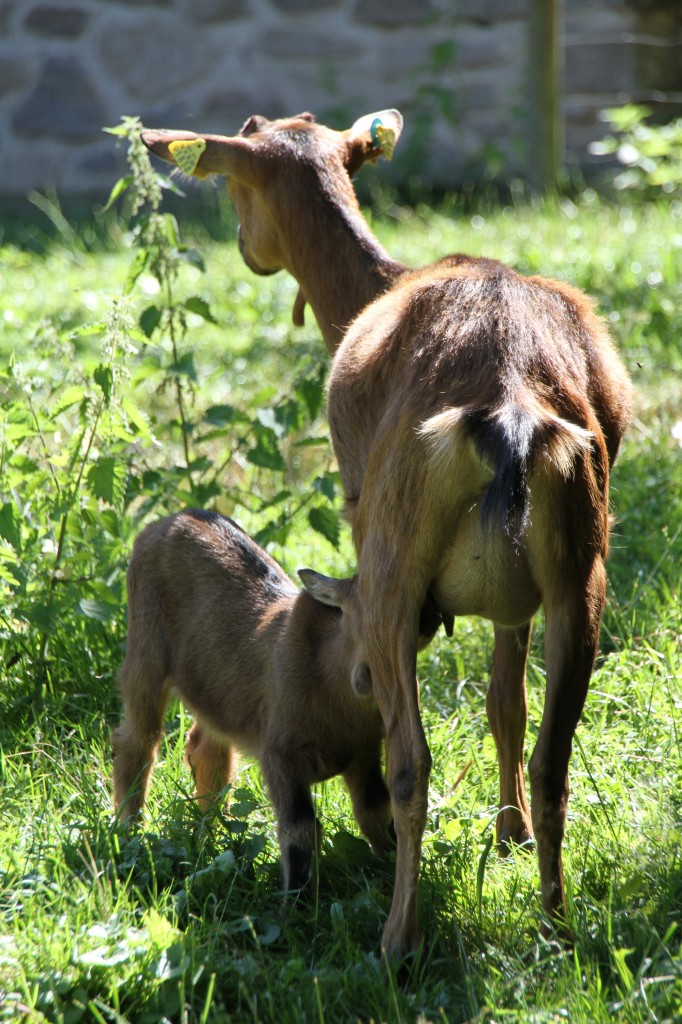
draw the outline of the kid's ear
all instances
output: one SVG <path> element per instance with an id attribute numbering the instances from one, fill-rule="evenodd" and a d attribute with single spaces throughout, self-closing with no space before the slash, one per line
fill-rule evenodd
<path id="1" fill-rule="evenodd" d="M 357 120 L 345 133 L 348 150 L 346 165 L 349 175 L 355 173 L 365 160 L 376 161 L 381 154 L 389 161 L 392 157 L 395 146 L 400 137 L 404 123 L 401 113 L 395 109 L 387 109 L 365 115 Z"/>
<path id="2" fill-rule="evenodd" d="M 341 608 L 348 594 L 349 580 L 327 577 L 311 569 L 306 568 L 298 570 L 298 574 L 307 593 L 320 602 L 333 607 Z"/>

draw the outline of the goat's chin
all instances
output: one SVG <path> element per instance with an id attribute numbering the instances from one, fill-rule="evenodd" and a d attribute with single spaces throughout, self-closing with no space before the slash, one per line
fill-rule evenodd
<path id="1" fill-rule="evenodd" d="M 257 275 L 262 276 L 270 276 L 278 272 L 280 268 L 267 269 L 261 266 L 257 263 L 247 253 L 240 227 L 238 234 L 238 248 L 244 262 L 251 271 Z"/>
<path id="2" fill-rule="evenodd" d="M 259 276 L 271 276 L 275 274 L 279 271 L 279 268 L 273 269 L 265 269 L 260 267 L 251 260 L 243 256 L 244 261 L 248 268 L 254 273 Z"/>

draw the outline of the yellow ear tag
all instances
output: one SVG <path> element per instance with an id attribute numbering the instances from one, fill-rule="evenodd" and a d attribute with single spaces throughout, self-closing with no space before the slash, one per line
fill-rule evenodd
<path id="1" fill-rule="evenodd" d="M 394 129 L 383 125 L 378 117 L 372 124 L 371 129 L 371 136 L 373 145 L 377 148 L 381 150 L 383 156 L 389 161 L 391 160 L 394 152 L 396 141 L 395 133 Z"/>
<path id="2" fill-rule="evenodd" d="M 180 169 L 184 174 L 202 179 L 206 178 L 209 172 L 198 168 L 200 158 L 206 148 L 206 142 L 203 138 L 194 140 L 175 140 L 169 143 L 168 148 Z"/>

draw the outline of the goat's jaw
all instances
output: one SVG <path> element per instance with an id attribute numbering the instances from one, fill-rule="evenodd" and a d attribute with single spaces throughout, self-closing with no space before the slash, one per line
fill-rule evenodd
<path id="1" fill-rule="evenodd" d="M 248 255 L 242 232 L 241 224 L 238 229 L 238 247 L 241 257 L 248 268 L 254 273 L 260 276 L 270 276 L 278 272 L 279 268 L 266 269 L 258 264 Z"/>

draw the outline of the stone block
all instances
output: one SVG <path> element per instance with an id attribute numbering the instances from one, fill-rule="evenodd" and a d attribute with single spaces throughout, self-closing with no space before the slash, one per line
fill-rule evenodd
<path id="1" fill-rule="evenodd" d="M 89 20 L 88 12 L 81 7 L 58 7 L 43 5 L 36 5 L 26 15 L 24 19 L 24 27 L 32 33 L 50 38 L 77 38 L 82 35 Z"/>
<path id="2" fill-rule="evenodd" d="M 6 52 L 0 52 L 0 99 L 6 95 L 25 87 L 30 83 L 32 75 L 26 61 L 17 56 L 8 56 Z"/>
<path id="3" fill-rule="evenodd" d="M 634 54 L 634 76 L 638 88 L 657 90 L 661 92 L 675 92 L 682 93 L 682 38 L 675 40 L 639 40 L 633 44 Z"/>
<path id="4" fill-rule="evenodd" d="M 529 12 L 529 0 L 459 0 L 456 6 L 458 20 L 464 22 L 466 21 L 481 25 L 490 25 L 505 21 L 525 19 Z"/>
<path id="5" fill-rule="evenodd" d="M 353 16 L 356 21 L 367 23 L 385 28 L 393 28 L 408 25 L 419 25 L 429 20 L 438 11 L 432 0 L 383 0 L 358 0 L 353 11 Z"/>
<path id="6" fill-rule="evenodd" d="M 88 147 L 85 153 L 75 161 L 75 170 L 79 175 L 84 174 L 90 179 L 95 178 L 113 183 L 121 176 L 128 171 L 127 164 L 122 152 L 118 152 L 110 146 L 100 144 L 94 147 Z"/>
<path id="7" fill-rule="evenodd" d="M 105 22 L 95 45 L 104 75 L 126 89 L 132 97 L 149 103 L 182 89 L 189 84 L 204 79 L 208 70 L 219 61 L 225 62 L 230 58 L 211 35 L 188 31 L 185 23 L 171 15 L 148 12 L 131 15 L 120 15 Z"/>
<path id="8" fill-rule="evenodd" d="M 174 6 L 175 0 L 114 0 L 118 5 L 138 8 L 145 7 L 165 7 L 170 8 Z M 112 0 L 88 0 L 89 3 L 98 4 L 104 7 L 112 7 Z"/>
<path id="9" fill-rule="evenodd" d="M 9 38 L 14 17 L 15 11 L 18 5 L 18 0 L 0 0 L 0 39 L 5 39 Z"/>
<path id="10" fill-rule="evenodd" d="M 565 49 L 565 87 L 567 91 L 580 94 L 593 93 L 610 93 L 614 94 L 631 89 L 634 83 L 634 64 L 632 48 L 617 41 L 585 41 L 567 45 Z"/>
<path id="11" fill-rule="evenodd" d="M 249 10 L 247 0 L 182 0 L 180 7 L 187 18 L 200 24 L 230 21 L 247 15 Z"/>
<path id="12" fill-rule="evenodd" d="M 263 55 L 284 60 L 318 60 L 342 59 L 355 56 L 359 49 L 357 39 L 351 35 L 326 33 L 318 30 L 303 32 L 293 28 L 276 29 L 272 28 L 264 32 L 259 41 L 259 52 Z"/>
<path id="13" fill-rule="evenodd" d="M 338 6 L 340 0 L 271 0 L 274 6 L 288 13 L 298 13 L 304 11 L 308 11 L 317 10 L 324 7 Z"/>
<path id="14" fill-rule="evenodd" d="M 456 42 L 455 67 L 459 69 L 476 70 L 483 68 L 497 69 L 502 66 L 519 63 L 519 54 L 524 54 L 527 46 L 526 26 L 522 22 L 494 25 L 462 25 L 458 27 L 454 36 Z"/>
<path id="15" fill-rule="evenodd" d="M 207 97 L 197 115 L 197 123 L 201 122 L 203 130 L 221 134 L 232 135 L 237 133 L 247 118 L 254 114 L 262 114 L 270 119 L 292 115 L 295 111 L 287 108 L 276 81 L 266 83 L 255 84 L 251 89 L 226 89 L 213 92 Z"/>
<path id="16" fill-rule="evenodd" d="M 632 12 L 619 6 L 618 8 L 609 7 L 602 4 L 594 5 L 594 0 L 591 0 L 591 6 L 586 7 L 581 5 L 564 4 L 565 13 L 563 27 L 566 39 L 570 40 L 570 36 L 593 37 L 602 34 L 620 35 L 621 33 L 634 31 L 636 18 Z"/>
<path id="17" fill-rule="evenodd" d="M 72 142 L 84 141 L 98 136 L 102 126 L 106 121 L 106 109 L 99 100 L 92 83 L 76 59 L 52 56 L 47 60 L 36 83 L 25 100 L 14 109 L 11 118 L 11 124 L 18 137 L 25 138 L 37 138 L 44 137 Z"/>

